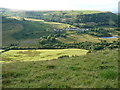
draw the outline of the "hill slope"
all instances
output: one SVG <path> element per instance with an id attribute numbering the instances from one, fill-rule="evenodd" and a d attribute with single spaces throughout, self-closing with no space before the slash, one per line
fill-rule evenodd
<path id="1" fill-rule="evenodd" d="M 67 58 L 69 57 L 64 57 L 60 59 L 47 61 L 43 61 L 27 62 L 21 62 L 7 63 L 2 65 L 3 67 L 3 73 L 2 71 L 3 77 L 3 84 L 2 84 L 4 88 L 118 88 L 118 51 L 116 50 L 105 50 L 103 51 L 102 51 L 90 53 L 84 56 L 75 57 Z"/>
<path id="2" fill-rule="evenodd" d="M 31 22 L 31 19 L 26 18 L 23 20 L 19 19 L 21 20 L 19 20 L 12 18 L 7 17 L 3 17 L 2 21 L 3 19 L 2 25 L 3 23 L 3 46 L 10 46 L 12 44 L 17 44 L 15 45 L 19 44 L 19 46 L 23 47 L 28 46 L 26 47 L 38 47 L 39 42 L 39 38 L 43 36 L 53 35 L 55 34 L 54 29 L 59 30 L 59 29 L 63 29 L 69 26 L 74 27 L 74 26 L 67 24 L 59 23 L 51 22 L 39 21 L 35 21 L 34 18 Z M 30 44 L 29 45 L 29 46 L 26 45 Z M 34 43 L 34 46 L 33 45 Z"/>
<path id="3" fill-rule="evenodd" d="M 102 37 L 117 36 L 119 31 L 117 28 L 117 15 L 110 12 L 90 11 L 16 11 L 7 9 L 2 9 L 3 11 L 3 21 L 3 48 L 10 47 L 30 48 L 54 48 L 54 47 L 61 48 L 61 43 L 64 44 L 75 43 L 88 42 L 99 43 L 104 40 L 110 43 L 114 41 L 117 41 L 117 38 L 103 39 L 99 37 Z M 62 45 L 62 48 L 65 48 L 65 45 Z M 50 47 L 51 45 L 56 45 L 51 47 Z M 71 29 L 75 29 L 76 30 L 71 30 Z"/>
<path id="4" fill-rule="evenodd" d="M 87 27 L 102 26 L 118 26 L 116 25 L 117 23 L 117 18 L 118 20 L 117 14 L 112 13 L 110 12 L 94 11 L 88 11 L 90 10 L 86 11 L 88 10 L 84 11 L 80 10 L 76 11 L 78 10 L 74 11 L 76 10 L 60 11 L 55 10 L 57 11 L 26 11 L 14 10 L 6 9 L 2 9 L 3 15 L 6 15 L 17 16 L 31 18 L 37 19 L 41 19 L 46 21 L 55 22 L 60 22 L 69 24 L 79 27 Z"/>

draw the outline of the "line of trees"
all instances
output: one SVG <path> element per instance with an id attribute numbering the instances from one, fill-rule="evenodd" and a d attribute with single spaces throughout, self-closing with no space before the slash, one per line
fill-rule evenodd
<path id="1" fill-rule="evenodd" d="M 35 48 L 25 47 L 12 46 L 10 47 L 4 47 L 2 48 L 6 51 L 11 50 L 23 50 L 38 49 L 60 49 L 73 48 L 84 49 L 92 51 L 94 50 L 98 50 L 107 49 L 105 48 L 112 49 L 120 47 L 119 46 L 119 42 L 118 41 L 114 41 L 111 43 L 110 43 L 105 40 L 101 40 L 101 42 L 97 43 L 89 42 L 85 41 L 87 42 L 73 43 L 69 44 L 58 42 L 55 38 L 51 37 L 48 37 L 47 40 L 44 36 L 45 39 L 40 40 L 39 45 L 39 46 Z"/>

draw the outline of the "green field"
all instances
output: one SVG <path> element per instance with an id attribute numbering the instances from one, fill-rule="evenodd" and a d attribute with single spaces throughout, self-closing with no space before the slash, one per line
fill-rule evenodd
<path id="1" fill-rule="evenodd" d="M 100 40 L 107 40 L 105 41 L 110 42 L 116 41 L 119 39 L 117 38 L 106 38 L 108 39 L 104 38 L 101 38 L 90 35 L 86 34 L 77 35 L 73 34 L 68 35 L 66 38 L 57 38 L 57 40 L 61 41 L 59 42 L 68 43 L 72 43 L 77 42 L 75 43 L 80 42 L 86 42 L 84 41 L 92 42 L 96 42 L 97 43 L 102 41 Z"/>
<path id="2" fill-rule="evenodd" d="M 79 49 L 48 49 L 50 50 L 46 49 L 44 51 L 44 49 L 42 50 L 12 50 L 2 53 L 2 62 L 18 61 L 34 61 L 47 60 L 58 59 L 60 57 L 66 56 L 70 57 L 75 56 L 85 55 L 88 51 L 89 50 Z"/>
<path id="3" fill-rule="evenodd" d="M 4 63 L 2 68 L 3 70 L 2 75 L 3 73 L 3 84 L 2 82 L 3 88 L 118 88 L 118 50 L 116 49 L 114 50 L 105 50 L 89 53 L 86 55 L 79 56 L 73 57 L 66 57 L 60 58 L 56 60 L 50 60 L 38 61 L 24 62 L 20 62 Z M 33 55 L 32 53 L 31 56 Z"/>

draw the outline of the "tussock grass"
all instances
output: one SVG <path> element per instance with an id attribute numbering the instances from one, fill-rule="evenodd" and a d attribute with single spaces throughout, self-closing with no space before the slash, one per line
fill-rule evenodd
<path id="1" fill-rule="evenodd" d="M 3 84 L 2 84 L 4 88 L 118 88 L 118 64 L 118 54 L 117 50 L 101 50 L 103 51 L 93 52 L 83 56 L 71 57 L 66 57 L 60 58 L 57 60 L 38 61 L 26 62 L 21 62 L 5 63 L 2 65 L 3 70 L 2 75 L 3 73 Z M 111 66 L 106 68 L 101 68 L 101 66 Z"/>

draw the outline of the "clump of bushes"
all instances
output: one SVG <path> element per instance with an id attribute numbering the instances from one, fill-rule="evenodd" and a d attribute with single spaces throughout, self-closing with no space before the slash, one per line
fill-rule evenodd
<path id="1" fill-rule="evenodd" d="M 70 57 L 68 55 L 65 55 L 58 57 L 59 60 L 59 58 Z"/>

